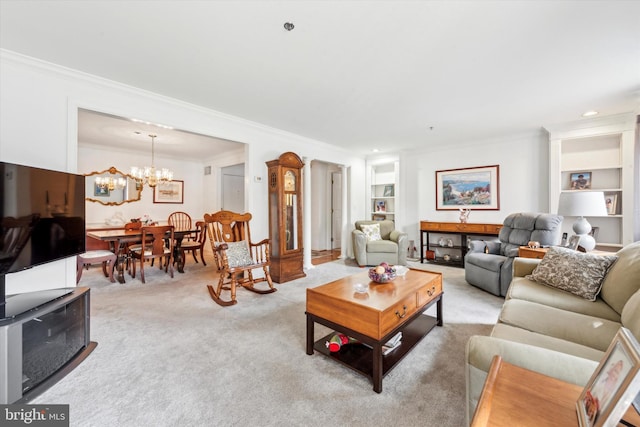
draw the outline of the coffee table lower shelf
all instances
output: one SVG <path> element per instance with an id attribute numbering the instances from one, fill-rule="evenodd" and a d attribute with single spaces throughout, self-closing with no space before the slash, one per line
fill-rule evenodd
<path id="1" fill-rule="evenodd" d="M 369 378 L 375 383 L 373 369 L 373 349 L 367 345 L 358 343 L 343 345 L 339 352 L 331 353 L 325 343 L 334 335 L 334 331 L 314 343 L 314 350 L 344 365 Z M 400 344 L 390 352 L 382 357 L 382 377 L 384 377 L 395 365 L 401 361 L 408 352 L 438 324 L 438 319 L 432 316 L 420 314 L 402 329 L 402 339 Z M 339 332 L 350 335 L 349 331 L 339 328 L 334 328 Z"/>

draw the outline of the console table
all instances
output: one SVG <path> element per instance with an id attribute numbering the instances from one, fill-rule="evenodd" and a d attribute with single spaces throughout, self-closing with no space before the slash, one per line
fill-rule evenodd
<path id="1" fill-rule="evenodd" d="M 467 242 L 468 236 L 498 236 L 499 232 L 503 225 L 499 224 L 466 223 L 446 222 L 420 221 L 421 240 L 420 243 L 420 262 L 424 264 L 425 258 L 425 252 L 435 249 L 447 249 L 447 252 L 451 252 L 455 255 L 448 260 L 441 256 L 437 256 L 432 259 L 426 259 L 429 262 L 460 267 L 464 267 L 464 260 L 467 250 Z M 442 246 L 437 243 L 430 240 L 430 233 L 435 234 L 448 234 L 460 236 L 460 245 Z"/>

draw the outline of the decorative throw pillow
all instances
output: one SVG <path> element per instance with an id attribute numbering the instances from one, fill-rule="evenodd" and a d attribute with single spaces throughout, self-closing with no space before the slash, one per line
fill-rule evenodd
<path id="1" fill-rule="evenodd" d="M 527 278 L 548 286 L 560 289 L 594 302 L 601 289 L 602 283 L 608 270 L 616 260 L 617 256 L 603 256 L 580 252 L 560 247 L 551 247 L 539 264 Z"/>
<path id="2" fill-rule="evenodd" d="M 254 264 L 254 262 L 249 252 L 248 247 L 246 241 L 241 241 L 237 242 L 227 242 L 228 248 L 226 251 L 229 267 L 235 267 L 246 266 Z"/>
<path id="3" fill-rule="evenodd" d="M 361 225 L 361 230 L 365 235 L 367 239 L 367 241 L 371 241 L 382 240 L 380 232 L 380 225 L 378 224 L 370 224 L 368 225 Z"/>

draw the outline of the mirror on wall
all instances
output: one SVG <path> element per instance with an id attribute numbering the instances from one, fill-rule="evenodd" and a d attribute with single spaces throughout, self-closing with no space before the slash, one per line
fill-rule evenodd
<path id="1" fill-rule="evenodd" d="M 109 206 L 115 206 L 130 202 L 140 201 L 141 197 L 141 193 L 143 188 L 142 184 L 137 182 L 131 175 L 123 173 L 114 167 L 99 172 L 95 171 L 85 175 L 85 200 L 99 203 Z"/>

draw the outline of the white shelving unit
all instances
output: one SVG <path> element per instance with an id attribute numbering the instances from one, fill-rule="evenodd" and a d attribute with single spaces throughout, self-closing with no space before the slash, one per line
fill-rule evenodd
<path id="1" fill-rule="evenodd" d="M 547 128 L 549 132 L 550 154 L 550 199 L 549 204 L 551 212 L 557 212 L 559 196 L 561 192 L 582 191 L 602 191 L 608 199 L 615 203 L 615 209 L 606 217 L 591 217 L 587 218 L 591 225 L 599 228 L 596 237 L 597 249 L 615 251 L 625 245 L 633 242 L 633 181 L 635 116 L 631 114 L 607 117 L 597 120 L 581 122 L 571 125 Z M 582 190 L 573 189 L 571 185 L 572 177 L 581 173 L 590 177 L 590 187 Z M 571 235 L 574 218 L 564 218 L 562 231 Z"/>
<path id="2" fill-rule="evenodd" d="M 398 189 L 398 161 L 375 164 L 370 165 L 370 201 L 368 209 L 370 218 L 374 220 L 380 220 L 387 219 L 395 221 Z"/>

